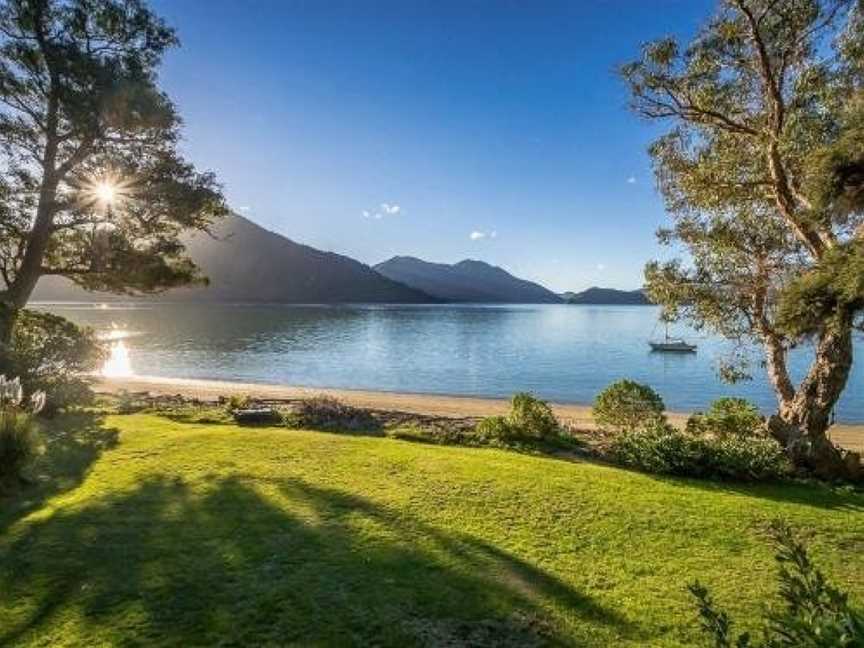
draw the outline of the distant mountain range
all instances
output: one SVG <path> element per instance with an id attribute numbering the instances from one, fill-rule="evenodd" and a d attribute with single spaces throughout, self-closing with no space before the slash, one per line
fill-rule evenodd
<path id="1" fill-rule="evenodd" d="M 578 293 L 570 292 L 565 292 L 561 296 L 566 303 L 571 304 L 621 305 L 648 305 L 651 303 L 647 298 L 643 290 L 624 291 L 606 288 L 592 287 Z"/>
<path id="2" fill-rule="evenodd" d="M 429 262 L 408 256 L 398 256 L 372 267 L 342 255 L 318 250 L 269 231 L 238 215 L 232 214 L 218 223 L 211 236 L 201 233 L 192 234 L 186 241 L 190 256 L 210 280 L 210 285 L 177 289 L 147 299 L 166 301 L 278 303 L 417 303 L 455 302 L 508 303 L 647 304 L 643 292 L 593 288 L 580 293 L 556 294 L 540 285 L 514 276 L 501 268 L 477 260 L 465 260 L 452 265 Z M 127 301 L 130 297 L 88 292 L 62 277 L 43 277 L 32 299 L 44 301 Z"/>
<path id="3" fill-rule="evenodd" d="M 515 277 L 501 268 L 477 260 L 465 260 L 455 264 L 434 263 L 408 256 L 397 256 L 375 266 L 375 270 L 387 278 L 428 294 L 437 299 L 447 302 L 518 303 L 532 303 L 543 304 L 560 303 L 564 300 L 558 295 L 538 284 Z"/>
<path id="4" fill-rule="evenodd" d="M 212 237 L 198 232 L 187 240 L 188 254 L 210 280 L 210 286 L 176 289 L 158 296 L 163 301 L 313 303 L 367 302 L 376 303 L 426 303 L 436 301 L 433 297 L 382 276 L 370 267 L 348 257 L 315 249 L 269 231 L 238 215 L 229 215 L 215 226 Z M 118 299 L 112 296 L 86 292 L 63 278 L 46 276 L 40 282 L 33 299 L 47 301 L 94 301 Z"/>

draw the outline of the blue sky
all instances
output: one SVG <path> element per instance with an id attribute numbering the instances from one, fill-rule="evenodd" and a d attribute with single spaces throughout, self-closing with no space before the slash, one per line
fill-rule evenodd
<path id="1" fill-rule="evenodd" d="M 167 57 L 161 79 L 186 121 L 184 150 L 199 167 L 216 171 L 234 208 L 267 228 L 309 245 L 345 254 L 371 264 L 401 253 L 447 263 L 477 257 L 560 291 L 598 285 L 625 288 L 638 287 L 644 261 L 661 253 L 652 234 L 665 219 L 645 149 L 658 130 L 627 111 L 625 90 L 614 68 L 638 54 L 640 43 L 664 35 L 691 36 L 714 7 L 711 0 L 476 1 L 194 0 L 153 0 L 154 9 L 178 29 L 183 45 Z"/>

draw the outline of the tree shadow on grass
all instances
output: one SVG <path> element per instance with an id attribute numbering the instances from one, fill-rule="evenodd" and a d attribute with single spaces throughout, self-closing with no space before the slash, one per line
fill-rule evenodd
<path id="1" fill-rule="evenodd" d="M 93 464 L 103 452 L 116 446 L 119 435 L 117 428 L 109 428 L 104 425 L 104 416 L 96 412 L 84 411 L 65 412 L 52 419 L 42 422 L 40 431 L 45 451 L 37 460 L 31 471 L 32 482 L 5 496 L 0 496 L 0 535 L 16 521 L 42 506 L 46 500 L 58 494 L 74 489 L 82 483 Z"/>
<path id="2" fill-rule="evenodd" d="M 48 519 L 37 521 L 6 546 L 0 543 L 0 589 L 14 600 L 13 607 L 0 610 L 0 644 L 45 637 L 47 630 L 58 633 L 63 616 L 81 614 L 93 641 L 186 645 L 281 645 L 297 642 L 318 645 L 414 645 L 487 646 L 578 645 L 549 613 L 552 609 L 578 618 L 587 637 L 601 630 L 608 636 L 638 636 L 638 629 L 630 622 L 546 572 L 474 537 L 438 530 L 398 510 L 390 510 L 361 497 L 291 479 L 262 480 L 216 476 L 193 489 L 180 479 L 151 478 L 130 492 L 119 493 L 84 508 L 58 511 Z"/>

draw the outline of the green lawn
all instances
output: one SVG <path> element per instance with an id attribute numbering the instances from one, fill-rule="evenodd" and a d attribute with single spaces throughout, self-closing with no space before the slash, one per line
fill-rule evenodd
<path id="1" fill-rule="evenodd" d="M 0 645 L 285 645 L 530 645 L 538 637 L 551 644 L 659 646 L 691 645 L 698 637 L 685 584 L 698 576 L 745 627 L 754 628 L 760 606 L 775 589 L 773 553 L 763 531 L 768 520 L 783 516 L 807 536 L 815 561 L 860 604 L 864 598 L 864 495 L 807 486 L 744 486 L 658 478 L 588 463 L 574 463 L 495 450 L 429 446 L 383 438 L 183 423 L 147 415 L 92 417 L 79 415 L 63 421 L 68 433 L 55 439 L 44 469 L 59 477 L 12 501 L 4 501 L 0 519 Z"/>

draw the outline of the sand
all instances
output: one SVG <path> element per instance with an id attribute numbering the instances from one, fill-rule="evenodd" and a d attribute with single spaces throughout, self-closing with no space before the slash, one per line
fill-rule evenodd
<path id="1" fill-rule="evenodd" d="M 312 388 L 281 385 L 143 376 L 100 379 L 95 386 L 98 391 L 108 393 L 124 390 L 132 392 L 147 392 L 157 395 L 179 395 L 206 400 L 216 400 L 219 396 L 246 395 L 268 399 L 296 399 L 318 394 L 333 396 L 358 407 L 407 412 L 435 416 L 461 418 L 486 416 L 507 413 L 509 402 L 504 399 L 356 390 Z M 584 429 L 595 428 L 590 406 L 571 404 L 551 403 L 555 413 L 561 420 Z M 831 438 L 840 445 L 853 450 L 864 452 L 864 424 L 836 424 L 831 431 Z M 670 421 L 682 425 L 687 417 L 687 413 L 669 412 Z"/>

